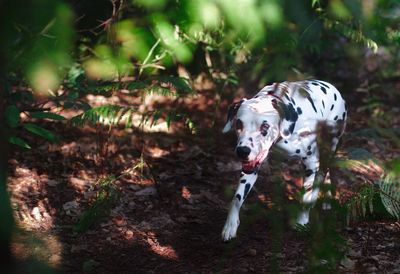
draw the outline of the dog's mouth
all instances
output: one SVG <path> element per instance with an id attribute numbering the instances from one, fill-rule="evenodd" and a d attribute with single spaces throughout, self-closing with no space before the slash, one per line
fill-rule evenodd
<path id="1" fill-rule="evenodd" d="M 262 162 L 265 158 L 266 157 L 268 152 L 264 151 L 266 152 L 262 152 L 259 154 L 257 156 L 254 160 L 248 161 L 242 161 L 242 171 L 246 173 L 251 173 L 260 166 Z"/>

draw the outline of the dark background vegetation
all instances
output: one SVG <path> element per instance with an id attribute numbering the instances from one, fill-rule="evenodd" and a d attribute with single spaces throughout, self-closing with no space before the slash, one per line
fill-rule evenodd
<path id="1" fill-rule="evenodd" d="M 285 0 L 204 0 L 139 0 L 63 1 L 59 0 L 15 1 L 0 0 L 0 217 L 0 260 L 7 272 L 26 273 L 66 272 L 121 273 L 156 273 L 167 270 L 180 273 L 268 273 L 379 272 L 396 273 L 400 267 L 400 197 L 398 174 L 400 169 L 399 92 L 400 83 L 399 44 L 400 5 L 394 0 Z M 261 87 L 274 82 L 317 78 L 331 82 L 341 91 L 349 109 L 348 130 L 331 168 L 338 193 L 333 211 L 321 214 L 317 203 L 310 226 L 294 231 L 287 223 L 296 205 L 285 196 L 280 172 L 269 169 L 263 173 L 244 210 L 238 239 L 228 244 L 221 243 L 219 237 L 239 168 L 233 154 L 234 136 L 220 134 L 228 104 L 244 96 L 252 96 Z M 289 162 L 284 165 L 288 180 L 295 180 L 296 165 Z"/>

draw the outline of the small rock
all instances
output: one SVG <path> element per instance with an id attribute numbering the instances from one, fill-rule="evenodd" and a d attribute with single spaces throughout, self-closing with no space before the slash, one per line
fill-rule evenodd
<path id="1" fill-rule="evenodd" d="M 147 187 L 143 189 L 136 192 L 135 193 L 136 196 L 153 196 L 157 194 L 157 191 L 155 187 L 154 186 L 150 186 L 148 187 Z"/>
<path id="2" fill-rule="evenodd" d="M 356 251 L 352 249 L 347 253 L 348 256 L 353 257 L 361 257 L 361 250 Z"/>
<path id="3" fill-rule="evenodd" d="M 63 204 L 63 208 L 66 212 L 67 215 L 76 215 L 80 214 L 80 211 L 79 204 L 76 200 L 72 200 L 74 201 L 66 202 L 67 203 Z"/>
<path id="4" fill-rule="evenodd" d="M 34 207 L 31 212 L 31 214 L 34 218 L 36 221 L 40 221 L 42 218 L 42 216 L 41 216 L 39 207 Z"/>
<path id="5" fill-rule="evenodd" d="M 61 181 L 52 180 L 54 179 L 50 179 L 47 181 L 47 185 L 52 186 L 52 187 L 57 186 L 60 182 Z"/>
<path id="6" fill-rule="evenodd" d="M 236 273 L 248 273 L 249 271 L 247 268 L 243 267 L 239 267 L 236 269 Z"/>
<path id="7" fill-rule="evenodd" d="M 132 238 L 134 234 L 132 230 L 127 230 L 125 233 L 125 239 L 129 240 L 132 239 Z"/>
<path id="8" fill-rule="evenodd" d="M 132 184 L 130 186 L 129 184 L 129 189 L 134 190 L 132 191 L 137 191 L 141 189 L 142 188 L 138 185 Z"/>
<path id="9" fill-rule="evenodd" d="M 346 257 L 343 260 L 342 258 L 341 265 L 348 270 L 350 270 L 354 268 L 355 264 L 356 263 L 352 260 Z"/>
<path id="10" fill-rule="evenodd" d="M 89 200 L 95 197 L 97 193 L 96 191 L 91 190 L 89 191 L 84 192 L 84 198 L 88 200 Z"/>
<path id="11" fill-rule="evenodd" d="M 130 201 L 132 202 L 129 202 L 128 206 L 130 209 L 134 209 L 136 207 L 136 203 L 134 201 Z"/>
<path id="12" fill-rule="evenodd" d="M 54 254 L 52 255 L 51 255 L 49 259 L 49 263 L 52 265 L 58 265 L 61 261 L 61 256 L 58 254 Z"/>
<path id="13" fill-rule="evenodd" d="M 100 264 L 100 263 L 92 259 L 89 260 L 84 262 L 83 265 L 83 272 L 85 272 L 85 273 L 94 271 Z"/>
<path id="14" fill-rule="evenodd" d="M 256 249 L 252 249 L 252 248 L 248 250 L 247 254 L 251 256 L 256 256 L 257 254 L 257 253 Z"/>
<path id="15" fill-rule="evenodd" d="M 379 273 L 377 271 L 379 270 L 374 266 L 369 266 L 366 270 L 367 273 Z"/>

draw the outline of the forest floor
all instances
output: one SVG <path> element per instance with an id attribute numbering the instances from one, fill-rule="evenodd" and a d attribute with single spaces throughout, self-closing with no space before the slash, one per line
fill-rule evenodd
<path id="1" fill-rule="evenodd" d="M 21 260 L 20 273 L 31 273 L 25 266 L 31 257 L 53 268 L 66 273 L 269 273 L 308 273 L 312 251 L 324 240 L 293 230 L 289 224 L 287 212 L 274 206 L 283 196 L 283 204 L 294 204 L 276 188 L 266 166 L 262 171 L 255 187 L 249 195 L 241 212 L 241 222 L 237 238 L 228 243 L 221 242 L 221 231 L 225 221 L 228 206 L 237 183 L 241 167 L 233 152 L 235 141 L 234 133 L 223 135 L 221 131 L 229 101 L 223 100 L 218 106 L 212 89 L 198 89 L 198 94 L 187 99 L 178 99 L 165 102 L 152 97 L 152 104 L 169 104 L 189 113 L 197 126 L 195 134 L 185 130 L 181 122 L 174 123 L 169 131 L 161 126 L 140 131 L 118 127 L 111 129 L 109 139 L 106 131 L 90 127 L 74 127 L 65 123 L 42 122 L 42 126 L 52 130 L 62 138 L 58 144 L 52 144 L 27 136 L 36 148 L 26 151 L 15 150 L 10 161 L 9 188 L 18 226 L 13 245 L 13 253 Z M 348 93 L 342 96 L 357 97 L 348 99 L 349 117 L 347 131 L 337 154 L 337 159 L 353 159 L 353 165 L 336 169 L 334 178 L 337 183 L 338 201 L 343 204 L 357 194 L 362 185 L 375 183 L 383 171 L 381 162 L 399 158 L 400 144 L 371 126 L 372 121 L 384 121 L 388 128 L 398 128 L 400 124 L 400 109 L 392 98 L 382 99 L 381 104 L 372 108 L 364 107 L 367 93 Z M 346 273 L 400 273 L 400 223 L 386 215 L 367 214 L 368 218 L 352 219 L 350 223 L 343 222 L 337 225 L 337 232 L 347 243 L 341 250 L 345 255 L 333 272 Z M 82 232 L 75 232 L 74 225 L 99 193 L 98 180 L 112 174 L 119 177 L 111 183 L 118 195 L 109 215 Z M 99 102 L 126 102 L 118 94 L 111 97 L 94 96 L 86 98 L 89 104 L 94 105 Z"/>

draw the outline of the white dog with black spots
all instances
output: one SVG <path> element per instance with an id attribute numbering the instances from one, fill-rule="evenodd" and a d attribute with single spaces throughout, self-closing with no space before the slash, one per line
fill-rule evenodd
<path id="1" fill-rule="evenodd" d="M 237 145 L 235 150 L 236 154 L 242 161 L 242 170 L 237 189 L 233 198 L 222 233 L 222 240 L 227 241 L 235 237 L 239 224 L 239 211 L 246 197 L 256 181 L 261 164 L 267 157 L 272 146 L 276 146 L 284 150 L 289 156 L 300 156 L 305 167 L 304 184 L 305 193 L 302 198 L 303 208 L 297 219 L 297 224 L 304 225 L 309 222 L 309 210 L 318 198 L 319 187 L 315 185 L 316 175 L 320 167 L 319 150 L 317 144 L 317 128 L 319 123 L 323 122 L 328 126 L 332 134 L 331 149 L 334 152 L 345 127 L 347 114 L 344 100 L 338 90 L 331 84 L 318 80 L 306 80 L 308 81 L 278 83 L 265 87 L 250 99 L 243 99 L 239 102 L 233 104 L 229 107 L 227 122 L 223 130 L 224 134 L 234 128 L 238 137 Z"/>

